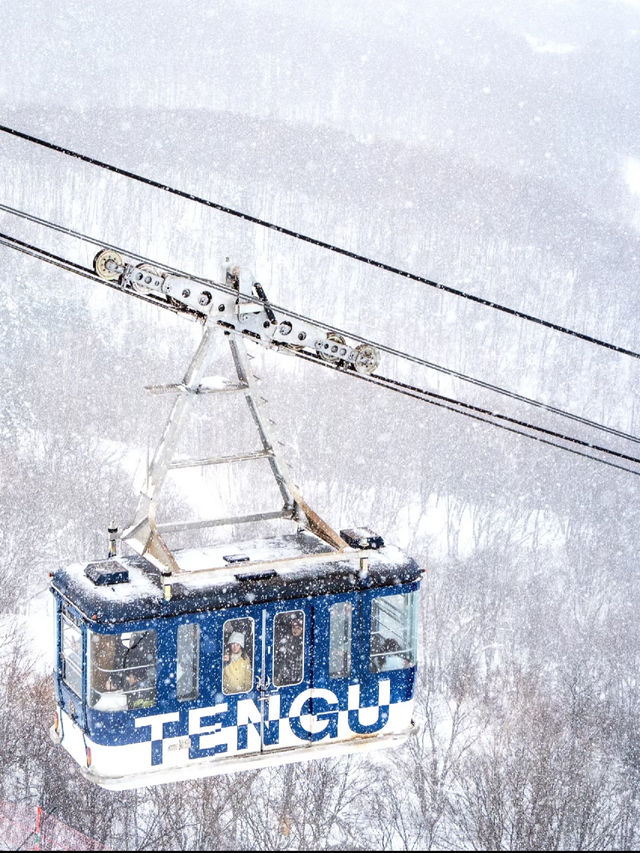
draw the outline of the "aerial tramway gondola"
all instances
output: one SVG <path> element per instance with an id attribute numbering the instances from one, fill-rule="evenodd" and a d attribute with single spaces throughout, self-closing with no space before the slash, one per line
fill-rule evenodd
<path id="1" fill-rule="evenodd" d="M 60 570 L 52 577 L 57 643 L 56 693 L 58 706 L 52 735 L 80 765 L 84 776 L 107 788 L 121 789 L 402 743 L 414 729 L 413 702 L 417 664 L 418 598 L 422 569 L 366 527 L 335 532 L 308 507 L 288 478 L 260 408 L 242 338 L 261 341 L 261 331 L 279 325 L 259 283 L 242 281 L 238 270 L 227 263 L 224 276 L 231 295 L 216 304 L 215 325 L 227 337 L 236 371 L 234 380 L 212 388 L 201 375 L 212 336 L 210 291 L 123 262 L 119 254 L 106 249 L 97 254 L 93 267 L 102 279 L 123 282 L 132 293 L 148 293 L 190 311 L 207 308 L 202 339 L 181 385 L 155 389 L 177 396 L 154 457 L 134 521 L 121 537 L 138 554 L 118 556 L 113 536 L 108 559 Z M 225 465 L 248 459 L 267 461 L 281 494 L 282 507 L 262 514 L 169 525 L 172 531 L 289 518 L 295 530 L 280 536 L 179 551 L 169 549 L 155 517 L 156 502 L 166 474 L 175 465 Z M 189 403 L 204 392 L 242 393 L 261 443 L 258 449 L 232 456 L 174 462 L 174 454 Z M 352 348 L 334 336 L 316 340 L 313 347 L 323 359 L 338 359 L 360 373 L 372 372 L 378 362 L 376 351 Z M 243 300 L 244 292 L 260 295 L 258 307 Z M 314 332 L 297 325 L 298 342 Z M 291 323 L 282 327 L 285 338 L 293 332 Z"/>
<path id="2" fill-rule="evenodd" d="M 58 571 L 53 578 L 59 662 L 55 678 L 58 707 L 53 734 L 79 764 L 84 776 L 108 788 L 126 788 L 398 744 L 413 730 L 413 701 L 416 673 L 418 597 L 421 571 L 415 562 L 366 531 L 342 532 L 356 546 L 332 553 L 320 538 L 307 531 L 278 538 L 243 542 L 243 555 L 225 554 L 225 546 L 175 554 L 188 568 L 206 568 L 206 578 L 187 569 L 166 600 L 158 571 L 143 556 L 121 557 Z M 236 658 L 242 664 L 241 677 L 226 677 Z M 302 640 L 289 651 L 296 630 Z"/>

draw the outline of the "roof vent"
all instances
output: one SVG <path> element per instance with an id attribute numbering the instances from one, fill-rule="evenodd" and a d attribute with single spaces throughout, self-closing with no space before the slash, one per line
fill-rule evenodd
<path id="1" fill-rule="evenodd" d="M 241 563 L 250 561 L 250 557 L 246 554 L 238 553 L 240 554 L 223 555 L 224 561 L 229 564 Z"/>
<path id="2" fill-rule="evenodd" d="M 129 582 L 129 570 L 115 560 L 112 560 L 90 563 L 85 567 L 85 574 L 96 586 L 103 586 L 112 585 Z"/>
<path id="3" fill-rule="evenodd" d="M 382 537 L 374 532 L 369 528 L 365 527 L 340 530 L 340 536 L 352 547 L 360 549 L 378 549 L 384 546 L 384 541 Z"/>
<path id="4" fill-rule="evenodd" d="M 241 581 L 254 581 L 267 580 L 278 576 L 276 569 L 265 569 L 267 570 L 240 573 L 242 572 L 235 573 L 236 580 Z"/>

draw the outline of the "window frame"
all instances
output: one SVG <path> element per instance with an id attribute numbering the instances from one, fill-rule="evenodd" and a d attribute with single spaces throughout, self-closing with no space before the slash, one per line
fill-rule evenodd
<path id="1" fill-rule="evenodd" d="M 371 601 L 369 635 L 369 672 L 375 674 L 412 668 L 417 665 L 419 589 L 374 596 Z M 388 599 L 403 598 L 407 601 L 404 617 L 401 622 L 397 617 L 399 610 L 384 609 L 384 602 L 388 601 L 388 608 L 393 606 Z M 381 640 L 377 646 L 374 642 L 375 635 L 387 642 L 392 641 L 399 647 L 392 650 L 384 648 Z M 403 664 L 385 667 L 386 658 L 405 659 Z M 388 617 L 384 625 L 384 635 L 381 628 L 380 612 Z"/>
<path id="2" fill-rule="evenodd" d="M 180 702 L 194 701 L 200 696 L 200 667 L 201 645 L 201 627 L 199 622 L 183 622 L 177 626 L 176 637 L 176 699 Z M 194 633 L 193 640 L 193 651 L 190 661 L 190 667 L 193 677 L 194 686 L 189 694 L 181 694 L 180 689 L 180 679 L 178 671 L 178 666 L 180 659 L 181 643 L 180 639 L 181 633 L 186 629 L 192 629 Z"/>
<path id="3" fill-rule="evenodd" d="M 154 628 L 144 628 L 136 630 L 126 630 L 116 633 L 88 632 L 87 650 L 88 668 L 88 704 L 93 710 L 107 712 L 145 709 L 156 707 L 158 700 L 158 631 Z M 118 651 L 118 643 L 122 643 L 122 637 L 128 634 L 138 634 L 153 635 L 153 661 L 127 666 L 115 666 Z M 136 671 L 144 671 L 145 677 L 150 670 L 153 674 L 151 685 L 142 687 L 136 684 L 108 689 L 105 684 L 112 676 L 116 676 L 116 680 L 122 682 L 126 675 Z M 103 650 L 94 646 L 106 643 L 109 638 L 114 646 L 111 652 L 112 667 L 99 666 L 94 660 Z M 104 690 L 95 686 L 97 671 L 104 675 Z M 106 707 L 98 707 L 104 696 L 108 700 L 102 704 Z M 151 693 L 150 699 L 143 698 Z M 126 663 L 126 651 L 123 655 Z"/>
<path id="4" fill-rule="evenodd" d="M 59 671 L 61 680 L 80 700 L 83 696 L 84 680 L 83 651 L 84 633 L 83 629 L 71 615 L 67 610 L 60 610 L 59 632 L 60 638 L 60 662 Z M 65 650 L 65 640 L 67 633 L 64 624 L 77 633 L 77 638 L 79 641 L 79 659 L 76 665 L 70 657 Z M 67 668 L 69 664 L 71 669 L 75 669 L 78 681 L 78 690 L 67 677 Z"/>
<path id="5" fill-rule="evenodd" d="M 255 679 L 255 661 L 256 629 L 256 619 L 251 615 L 231 617 L 225 620 L 222 625 L 221 676 L 221 687 L 223 695 L 228 696 L 236 696 L 251 692 Z M 225 683 L 224 674 L 225 666 L 224 657 L 227 643 L 225 640 L 226 626 L 230 623 L 236 623 L 239 622 L 246 622 L 250 623 L 251 629 L 251 652 L 249 656 L 251 668 L 251 675 L 248 688 L 245 690 L 241 690 L 229 692 L 225 690 L 224 681 Z M 229 636 L 237 629 L 233 628 Z M 246 645 L 244 649 L 246 652 Z"/>
<path id="6" fill-rule="evenodd" d="M 353 671 L 353 640 L 354 606 L 351 600 L 346 599 L 342 601 L 337 601 L 330 605 L 329 610 L 328 645 L 328 658 L 327 662 L 329 678 L 334 679 L 350 678 Z M 342 664 L 339 671 L 332 666 L 332 659 L 336 656 L 334 649 L 334 630 L 334 614 L 337 608 L 343 608 L 346 614 L 348 607 L 348 620 L 342 617 L 345 621 L 342 631 L 343 635 L 342 640 L 345 646 L 345 651 L 338 650 L 342 660 Z"/>
<path id="7" fill-rule="evenodd" d="M 273 641 L 272 647 L 271 676 L 273 686 L 279 688 L 296 686 L 302 683 L 304 680 L 306 657 L 306 634 L 307 620 L 305 611 L 302 607 L 298 607 L 290 610 L 279 611 L 273 615 L 272 631 Z M 280 617 L 287 617 L 289 621 L 292 621 L 296 615 L 302 618 L 302 639 L 301 656 L 299 662 L 300 678 L 295 681 L 286 681 L 282 682 L 276 679 L 276 669 L 278 661 L 278 646 L 280 641 L 275 640 L 277 636 L 276 629 L 276 620 Z"/>

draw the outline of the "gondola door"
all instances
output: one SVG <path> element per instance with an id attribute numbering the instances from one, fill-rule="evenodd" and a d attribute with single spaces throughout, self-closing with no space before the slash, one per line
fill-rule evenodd
<path id="1" fill-rule="evenodd" d="M 309 602 L 271 605 L 263 610 L 263 658 L 262 665 L 263 679 L 260 698 L 263 729 L 262 736 L 262 750 L 266 751 L 278 748 L 287 748 L 306 745 L 310 740 L 309 732 L 300 722 L 313 680 L 313 639 L 314 635 L 313 610 Z"/>
<path id="2" fill-rule="evenodd" d="M 307 602 L 286 605 L 278 602 L 261 609 L 259 622 L 256 626 L 255 693 L 254 700 L 259 710 L 260 747 L 263 752 L 277 749 L 304 745 L 309 739 L 307 730 L 301 725 L 299 719 L 305 699 L 312 684 L 312 666 L 313 630 L 312 609 Z"/>
<path id="3" fill-rule="evenodd" d="M 237 752 L 261 752 L 306 745 L 312 738 L 305 721 L 310 710 L 313 664 L 312 658 L 313 630 L 312 609 L 308 602 L 287 604 L 276 602 L 252 610 L 251 614 L 225 620 L 224 627 L 223 693 L 236 706 Z"/>

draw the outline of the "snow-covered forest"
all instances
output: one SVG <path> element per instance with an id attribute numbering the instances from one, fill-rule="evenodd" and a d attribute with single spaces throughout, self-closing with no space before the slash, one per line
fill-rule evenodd
<path id="1" fill-rule="evenodd" d="M 144 395 L 145 385 L 179 381 L 198 341 L 196 325 L 0 245 L 0 548 L 2 575 L 0 590 L 0 848 L 33 849 L 37 808 L 41 807 L 41 849 L 636 849 L 640 843 L 639 624 L 640 469 L 623 470 L 289 358 L 256 349 L 256 369 L 296 481 L 309 504 L 336 528 L 367 524 L 427 568 L 422 596 L 417 736 L 401 749 L 368 758 L 333 759 L 114 794 L 85 782 L 71 758 L 48 739 L 54 706 L 47 574 L 66 564 L 105 556 L 108 524 L 127 525 L 169 401 Z M 640 88 L 640 3 L 629 0 L 430 0 L 377 0 L 176 2 L 3 0 L 0 34 L 0 123 L 252 215 L 635 352 L 640 351 Z M 3 135 L 0 141 L 0 202 L 195 274 L 214 277 L 225 255 L 253 270 L 273 302 L 618 431 L 640 437 L 640 361 L 413 282 Z M 639 457 L 638 445 L 438 372 L 416 367 L 409 378 L 437 392 Z M 166 508 L 203 512 L 208 500 L 236 500 L 224 480 L 176 482 Z M 90 264 L 70 240 L 0 212 L 0 231 Z M 196 416 L 192 440 L 205 448 L 212 434 L 230 444 L 217 411 Z"/>

